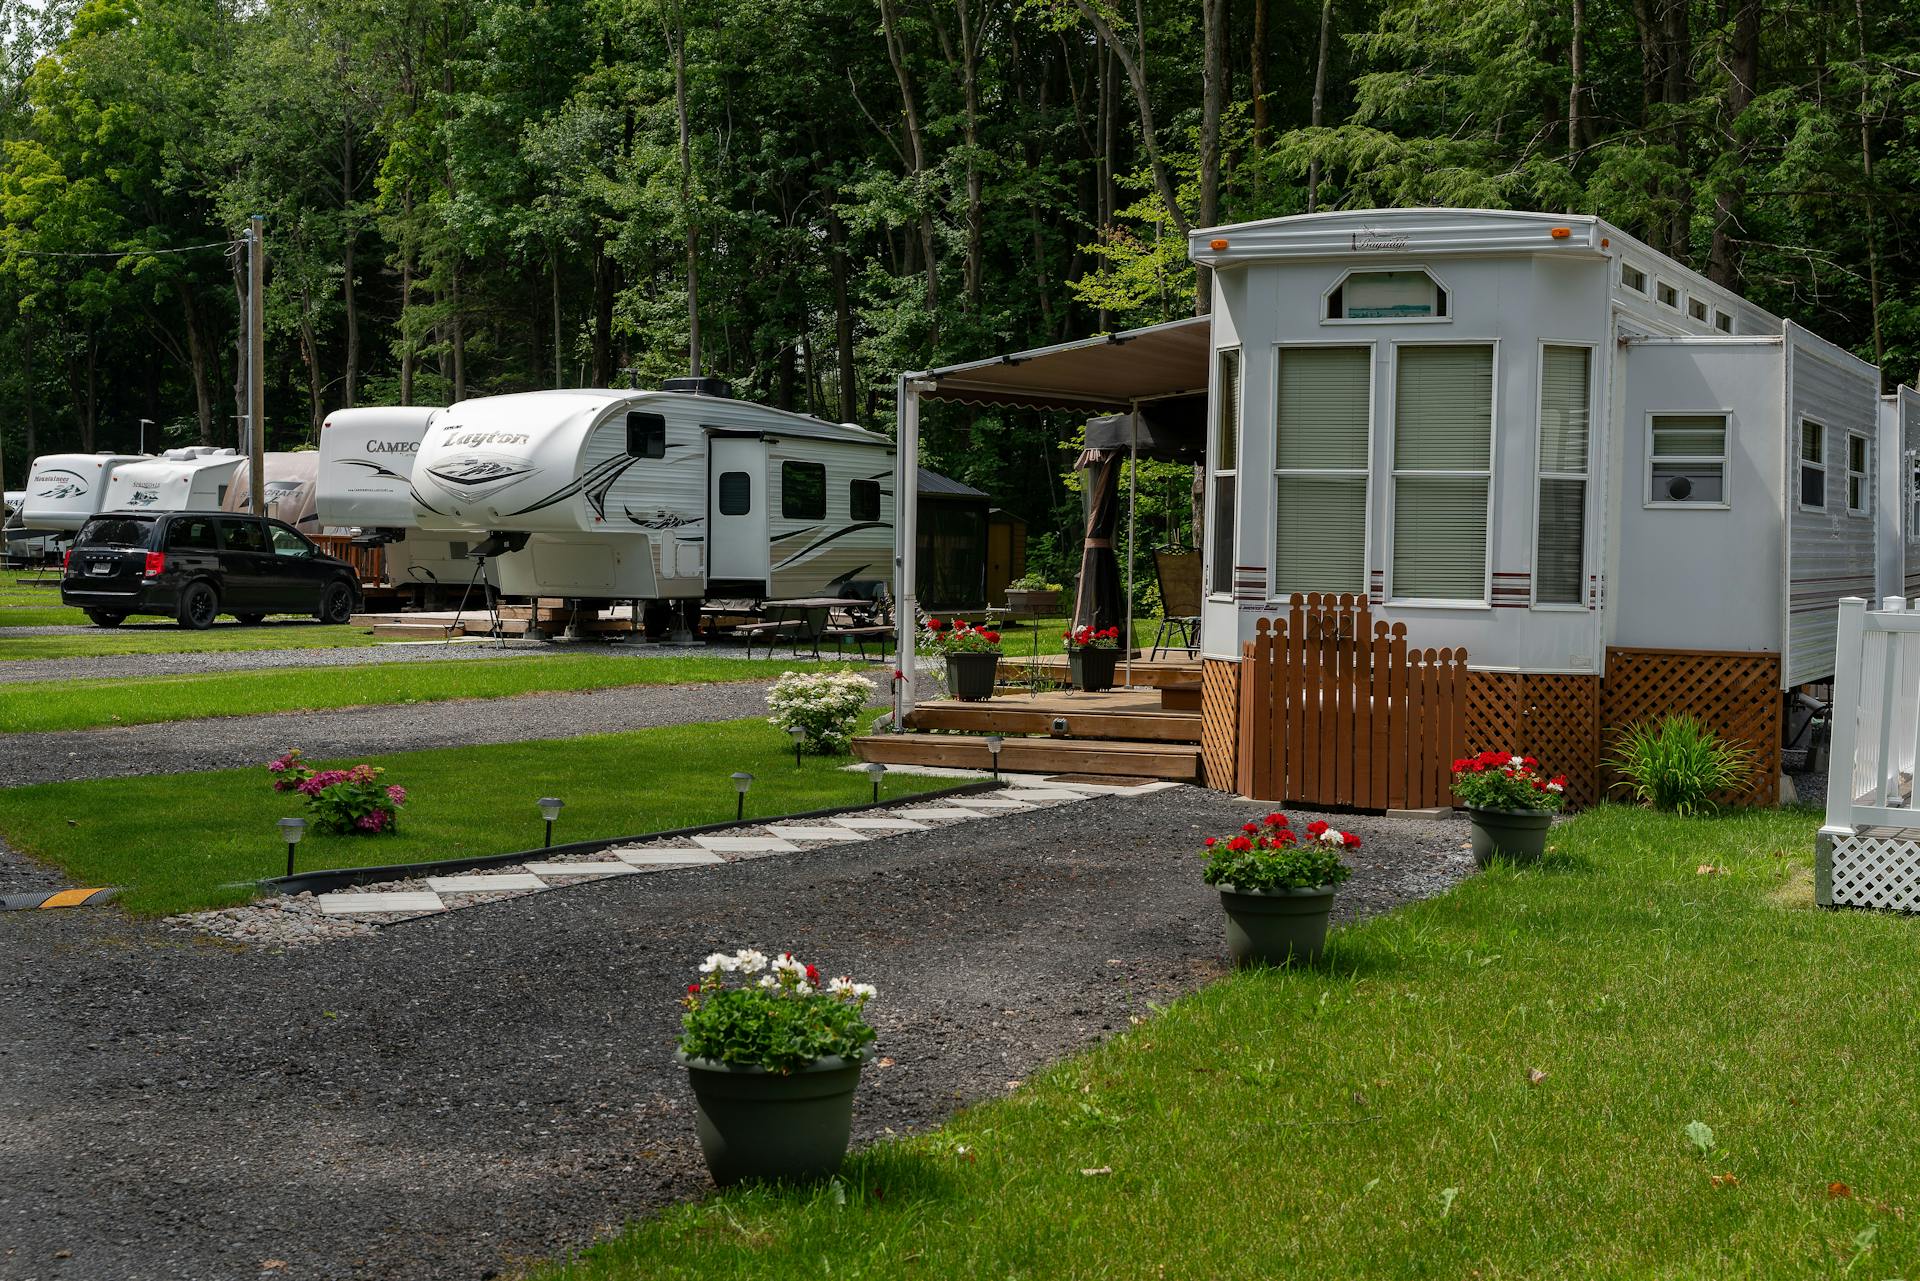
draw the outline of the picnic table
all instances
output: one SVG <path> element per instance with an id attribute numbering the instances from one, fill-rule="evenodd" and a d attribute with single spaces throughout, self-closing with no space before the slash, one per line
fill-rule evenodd
<path id="1" fill-rule="evenodd" d="M 749 655 L 760 638 L 766 637 L 769 658 L 780 639 L 792 639 L 796 655 L 810 645 L 812 657 L 819 659 L 822 640 L 837 641 L 843 651 L 846 640 L 854 640 L 864 660 L 867 641 L 878 641 L 883 659 L 893 627 L 878 621 L 879 601 L 855 597 L 807 597 L 764 601 L 762 620 L 735 628 L 735 634 L 748 637 Z"/>

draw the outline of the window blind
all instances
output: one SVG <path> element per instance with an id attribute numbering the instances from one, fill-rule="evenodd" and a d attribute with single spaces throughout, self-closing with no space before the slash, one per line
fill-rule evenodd
<path id="1" fill-rule="evenodd" d="M 1371 349 L 1365 347 L 1289 348 L 1280 355 L 1277 418 L 1276 468 L 1280 470 L 1307 469 L 1364 469 L 1367 465 Z"/>
<path id="2" fill-rule="evenodd" d="M 1583 573 L 1582 555 L 1586 482 L 1582 480 L 1543 478 L 1540 482 L 1538 548 L 1535 569 L 1535 597 L 1538 602 L 1549 604 L 1580 604 Z"/>
<path id="3" fill-rule="evenodd" d="M 1420 476 L 1398 478 L 1395 487 L 1393 590 L 1397 598 L 1478 601 L 1486 600 L 1487 507 L 1488 483 L 1484 478 Z"/>
<path id="4" fill-rule="evenodd" d="M 1578 605 L 1582 600 L 1585 495 L 1590 419 L 1590 351 L 1584 347 L 1550 346 L 1543 347 L 1540 395 L 1539 483 L 1537 543 L 1534 570 L 1534 598 L 1537 603 Z"/>
<path id="5" fill-rule="evenodd" d="M 1280 595 L 1296 592 L 1360 592 L 1366 590 L 1364 565 L 1367 483 L 1365 476 L 1315 476 L 1283 475 L 1276 478 L 1276 543 L 1274 561 L 1275 588 Z"/>
<path id="6" fill-rule="evenodd" d="M 1493 349 L 1478 346 L 1408 346 L 1397 352 L 1394 427 L 1394 516 L 1392 590 L 1397 599 L 1485 601 L 1492 419 Z"/>
<path id="7" fill-rule="evenodd" d="M 1540 397 L 1540 472 L 1552 474 L 1584 474 L 1587 469 L 1589 422 L 1589 352 L 1587 348 L 1550 346 L 1544 348 Z"/>
<path id="8" fill-rule="evenodd" d="M 1239 428 L 1240 370 L 1240 353 L 1236 348 L 1219 351 L 1218 385 L 1216 411 L 1216 471 L 1229 472 L 1237 470 L 1237 460 Z"/>

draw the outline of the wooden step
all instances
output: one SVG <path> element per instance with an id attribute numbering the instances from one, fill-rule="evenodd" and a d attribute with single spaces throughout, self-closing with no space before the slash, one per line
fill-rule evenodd
<path id="1" fill-rule="evenodd" d="M 1202 709 L 1202 686 L 1200 681 L 1196 680 L 1163 685 L 1159 687 L 1162 711 L 1167 712 L 1199 713 Z"/>
<path id="2" fill-rule="evenodd" d="M 1002 773 L 1075 774 L 1197 782 L 1201 775 L 1201 750 L 1194 745 L 1017 737 L 1004 739 L 998 767 Z M 993 763 L 983 737 L 908 733 L 855 738 L 854 751 L 865 762 L 989 770 Z"/>
<path id="3" fill-rule="evenodd" d="M 465 635 L 464 628 L 459 626 L 451 628 L 444 624 L 435 624 L 380 622 L 372 626 L 371 634 L 375 639 L 390 640 L 436 640 Z"/>
<path id="4" fill-rule="evenodd" d="M 983 734 L 1038 735 L 1085 740 L 1125 740 L 1147 742 L 1200 743 L 1203 728 L 1198 713 L 1173 713 L 1145 709 L 1120 711 L 1078 711 L 1045 705 L 1030 707 L 1017 697 L 974 703 L 947 701 L 918 705 L 908 713 L 906 724 L 911 730 L 948 730 Z M 1065 730 L 1056 730 L 1055 721 L 1065 721 Z"/>
<path id="5" fill-rule="evenodd" d="M 1064 655 L 1044 655 L 1034 658 L 1005 652 L 998 667 L 997 680 L 1018 686 L 1025 682 L 1031 669 L 1037 667 L 1041 678 L 1063 686 L 1072 684 L 1068 660 Z M 1198 680 L 1200 675 L 1199 659 L 1150 659 L 1135 657 L 1132 666 L 1131 687 L 1158 687 Z M 1128 686 L 1126 659 L 1123 655 L 1115 674 L 1116 686 Z"/>

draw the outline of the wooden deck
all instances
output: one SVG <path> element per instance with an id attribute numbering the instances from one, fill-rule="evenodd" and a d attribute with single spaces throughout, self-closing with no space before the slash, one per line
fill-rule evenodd
<path id="1" fill-rule="evenodd" d="M 1170 691 L 1141 686 L 1094 693 L 1067 690 L 1042 692 L 1004 691 L 987 701 L 936 700 L 916 706 L 906 719 L 907 733 L 861 737 L 853 745 L 861 759 L 891 764 L 988 769 L 994 764 L 984 736 L 998 734 L 1004 739 L 998 767 L 1005 773 L 1083 774 L 1193 782 L 1201 777 L 1201 717 L 1197 711 L 1168 710 L 1163 704 Z"/>

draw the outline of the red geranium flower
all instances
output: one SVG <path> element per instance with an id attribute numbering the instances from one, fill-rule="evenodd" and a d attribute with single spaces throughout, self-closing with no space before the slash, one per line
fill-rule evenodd
<path id="1" fill-rule="evenodd" d="M 1235 837 L 1228 843 L 1228 850 L 1235 852 L 1244 852 L 1253 848 L 1252 843 L 1245 835 Z"/>

